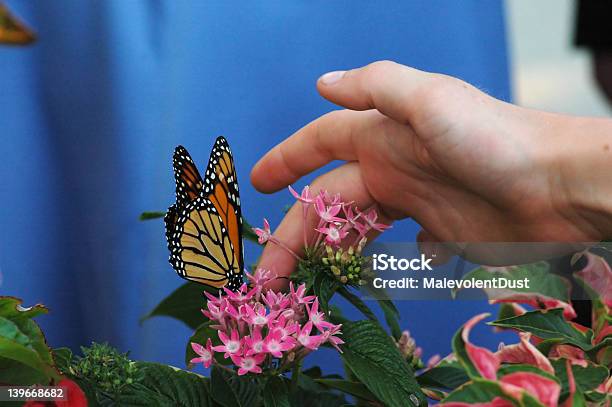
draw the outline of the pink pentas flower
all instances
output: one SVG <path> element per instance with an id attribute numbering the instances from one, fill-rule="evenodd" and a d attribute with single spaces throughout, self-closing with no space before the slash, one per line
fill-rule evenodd
<path id="1" fill-rule="evenodd" d="M 341 325 L 336 325 L 328 330 L 324 331 L 321 335 L 322 343 L 327 342 L 339 352 L 342 353 L 342 351 L 338 346 L 345 343 L 341 338 L 336 336 L 341 334 L 340 327 L 341 329 Z"/>
<path id="2" fill-rule="evenodd" d="M 353 206 L 351 205 L 344 205 L 343 208 L 344 213 L 346 221 L 352 225 L 356 225 L 357 224 L 357 220 L 361 217 L 361 213 L 358 211 L 354 212 L 353 210 Z"/>
<path id="3" fill-rule="evenodd" d="M 315 199 L 315 210 L 317 214 L 321 219 L 324 223 L 341 222 L 346 222 L 346 219 L 343 219 L 336 216 L 342 208 L 341 204 L 326 205 L 321 196 L 317 196 Z"/>
<path id="4" fill-rule="evenodd" d="M 284 315 L 280 315 L 278 318 L 269 322 L 269 331 L 276 331 L 280 332 L 282 340 L 283 339 L 293 334 L 297 331 L 299 324 L 292 319 L 288 318 Z"/>
<path id="5" fill-rule="evenodd" d="M 202 363 L 206 369 L 212 364 L 213 358 L 212 342 L 209 337 L 205 346 L 192 342 L 191 343 L 192 350 L 199 356 L 191 359 L 189 363 Z"/>
<path id="6" fill-rule="evenodd" d="M 322 227 L 315 230 L 325 235 L 325 240 L 328 244 L 336 246 L 340 244 L 342 240 L 348 235 L 348 232 L 337 228 L 334 224 L 331 224 L 327 227 Z"/>
<path id="7" fill-rule="evenodd" d="M 263 326 L 268 324 L 268 322 L 273 316 L 272 314 L 268 314 L 265 306 L 261 303 L 257 303 L 252 307 L 247 304 L 243 305 L 246 312 L 245 320 L 250 324 L 256 326 Z"/>
<path id="8" fill-rule="evenodd" d="M 259 365 L 263 362 L 265 358 L 265 354 L 257 354 L 253 355 L 245 356 L 232 355 L 231 359 L 234 364 L 238 367 L 238 375 L 240 376 L 244 375 L 248 373 L 262 373 L 262 369 Z"/>
<path id="9" fill-rule="evenodd" d="M 225 311 L 217 304 L 211 301 L 208 301 L 207 306 L 208 310 L 202 310 L 202 313 L 208 318 L 212 320 L 220 320 L 223 318 Z"/>
<path id="10" fill-rule="evenodd" d="M 305 347 L 312 350 L 316 350 L 320 346 L 324 339 L 319 335 L 310 335 L 314 324 L 310 321 L 305 324 L 303 328 L 298 331 L 297 339 L 300 344 Z"/>
<path id="11" fill-rule="evenodd" d="M 320 190 L 319 195 L 326 205 L 339 205 L 337 204 L 343 205 L 348 203 L 342 202 L 341 195 L 338 193 L 331 195 L 330 194 L 327 190 Z"/>
<path id="12" fill-rule="evenodd" d="M 331 323 L 326 321 L 325 320 L 325 313 L 319 312 L 318 307 L 319 305 L 318 300 L 316 297 L 311 307 L 307 307 L 308 314 L 309 316 L 309 320 L 320 330 L 330 329 L 335 325 Z"/>
<path id="13" fill-rule="evenodd" d="M 262 287 L 268 281 L 273 279 L 273 273 L 269 270 L 265 270 L 260 268 L 253 274 L 245 272 L 246 278 L 250 281 L 254 288 Z"/>
<path id="14" fill-rule="evenodd" d="M 374 208 L 370 208 L 367 212 L 363 213 L 363 220 L 368 224 L 370 228 L 380 232 L 382 232 L 385 230 L 390 228 L 391 226 L 376 222 L 378 218 L 378 214 L 376 210 Z"/>
<path id="15" fill-rule="evenodd" d="M 267 369 L 284 371 L 289 369 L 308 353 L 326 342 L 340 351 L 339 345 L 345 342 L 339 337 L 341 325 L 336 325 L 326 320 L 326 315 L 319 311 L 319 304 L 315 296 L 307 296 L 304 283 L 298 286 L 290 283 L 290 292 L 286 294 L 269 290 L 264 293 L 263 287 L 268 284 L 273 277 L 269 271 L 258 270 L 256 275 L 246 274 L 251 286 L 244 285 L 236 292 L 226 291 L 225 295 L 219 297 L 207 294 L 208 302 L 204 314 L 210 319 L 211 325 L 217 332 L 220 345 L 214 346 L 216 340 L 207 341 L 206 346 L 194 343 L 192 347 L 199 357 L 193 359 L 208 366 L 215 363 L 214 352 L 218 352 L 231 359 L 240 375 L 261 373 Z"/>
<path id="16" fill-rule="evenodd" d="M 228 358 L 232 355 L 239 355 L 241 352 L 241 342 L 238 331 L 234 329 L 231 333 L 231 337 L 228 337 L 225 332 L 221 331 L 218 332 L 219 337 L 223 343 L 223 345 L 216 346 L 212 348 L 215 352 L 225 352 L 224 358 Z"/>
<path id="17" fill-rule="evenodd" d="M 281 331 L 276 329 L 269 332 L 264 340 L 263 347 L 264 352 L 270 353 L 273 357 L 282 358 L 282 352 L 290 350 L 294 348 L 295 344 L 295 338 L 287 337 L 283 338 Z"/>
<path id="18" fill-rule="evenodd" d="M 263 244 L 270 240 L 272 236 L 271 230 L 270 227 L 268 220 L 264 218 L 263 222 L 265 227 L 261 228 L 252 228 L 253 232 L 258 236 L 258 242 L 259 244 Z"/>
<path id="19" fill-rule="evenodd" d="M 294 302 L 298 304 L 310 304 L 317 297 L 313 296 L 305 296 L 306 287 L 302 283 L 296 290 L 292 281 L 289 285 L 290 287 L 290 294 Z"/>
<path id="20" fill-rule="evenodd" d="M 277 293 L 269 289 L 263 297 L 262 297 L 265 304 L 273 311 L 280 311 L 286 308 L 290 304 L 291 300 L 285 295 L 281 293 Z"/>
<path id="21" fill-rule="evenodd" d="M 260 327 L 256 327 L 253 331 L 250 336 L 246 336 L 244 339 L 245 352 L 244 352 L 246 356 L 250 356 L 256 354 L 263 353 L 263 340 Z"/>
<path id="22" fill-rule="evenodd" d="M 226 299 L 241 304 L 250 300 L 256 293 L 255 291 L 251 290 L 249 291 L 246 284 L 244 284 L 236 291 L 232 291 L 225 287 L 224 288 L 226 295 Z"/>
<path id="23" fill-rule="evenodd" d="M 288 186 L 289 192 L 293 195 L 295 199 L 305 204 L 310 204 L 314 202 L 314 198 L 312 196 L 310 192 L 310 188 L 307 184 L 303 189 L 300 195 L 290 186 Z"/>

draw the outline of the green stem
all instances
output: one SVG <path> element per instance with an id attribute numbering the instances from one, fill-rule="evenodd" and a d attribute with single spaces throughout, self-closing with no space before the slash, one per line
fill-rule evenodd
<path id="1" fill-rule="evenodd" d="M 301 371 L 302 359 L 298 359 L 300 360 L 295 361 L 295 363 L 292 370 L 291 381 L 290 388 L 291 386 L 291 391 L 292 393 L 296 391 L 297 389 L 299 376 Z"/>

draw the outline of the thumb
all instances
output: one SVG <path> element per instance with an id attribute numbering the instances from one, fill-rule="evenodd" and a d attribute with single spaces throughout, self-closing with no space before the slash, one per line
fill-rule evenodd
<path id="1" fill-rule="evenodd" d="M 420 104 L 419 100 L 424 96 L 429 83 L 439 75 L 422 71 L 389 61 L 378 61 L 361 68 L 345 71 L 337 71 L 328 73 L 320 77 L 317 83 L 318 90 L 322 96 L 332 102 L 352 110 L 363 110 L 376 109 L 385 115 L 399 122 L 412 122 Z"/>

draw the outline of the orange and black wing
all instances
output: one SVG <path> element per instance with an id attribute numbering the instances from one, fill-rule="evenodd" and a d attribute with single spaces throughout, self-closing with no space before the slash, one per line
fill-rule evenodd
<path id="1" fill-rule="evenodd" d="M 212 150 L 204 179 L 204 183 L 203 194 L 212 202 L 222 219 L 235 250 L 235 255 L 242 271 L 243 265 L 242 219 L 238 183 L 233 157 L 229 145 L 224 137 L 218 137 Z"/>
<path id="2" fill-rule="evenodd" d="M 168 241 L 171 253 L 170 262 L 178 274 L 186 279 L 218 288 L 226 287 L 232 290 L 237 290 L 242 284 L 242 269 L 235 255 L 235 251 L 224 224 L 213 203 L 205 197 L 200 197 L 178 212 L 174 212 L 175 221 L 172 225 L 173 229 L 171 232 L 167 230 Z"/>
<path id="3" fill-rule="evenodd" d="M 194 163 L 186 149 L 180 146 L 175 151 L 173 163 L 176 183 L 176 203 L 169 208 L 165 218 L 168 247 L 171 253 L 170 262 L 177 273 L 184 278 L 218 288 L 226 286 L 233 291 L 242 285 L 244 263 L 243 259 L 241 211 L 236 174 L 232 155 L 226 140 L 219 136 L 212 151 L 203 181 Z"/>
<path id="4" fill-rule="evenodd" d="M 203 181 L 197 168 L 191 156 L 183 146 L 177 146 L 174 152 L 173 159 L 173 166 L 176 188 L 176 206 L 183 206 L 197 198 L 203 190 Z"/>

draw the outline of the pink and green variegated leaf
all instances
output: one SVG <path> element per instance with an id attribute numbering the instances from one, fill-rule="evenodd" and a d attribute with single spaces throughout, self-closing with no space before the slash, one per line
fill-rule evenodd
<path id="1" fill-rule="evenodd" d="M 496 355 L 502 363 L 521 363 L 533 365 L 546 372 L 554 374 L 554 370 L 549 360 L 530 342 L 531 334 L 522 332 L 520 334 L 520 342 L 517 344 L 503 346 L 503 344 L 496 353 Z"/>
<path id="2" fill-rule="evenodd" d="M 474 380 L 462 386 L 451 393 L 444 399 L 440 405 L 460 407 L 469 406 L 492 406 L 499 407 L 514 406 L 541 407 L 546 406 L 535 397 L 526 391 L 511 384 L 505 384 L 497 382 L 480 379 L 474 379 Z"/>
<path id="3" fill-rule="evenodd" d="M 504 394 L 499 383 L 480 379 L 476 379 L 463 385 L 451 393 L 442 401 L 440 405 L 445 406 L 453 406 L 457 407 L 470 406 L 487 406 L 492 404 L 497 407 L 514 406 L 518 404 L 514 399 Z"/>
<path id="4" fill-rule="evenodd" d="M 566 320 L 563 315 L 563 309 L 542 310 L 534 310 L 518 316 L 494 321 L 488 324 L 498 327 L 518 330 L 524 332 L 528 332 L 550 343 L 561 343 L 574 345 L 586 351 L 592 350 L 594 347 L 592 344 L 593 333 L 589 328 L 584 332 L 571 323 Z"/>
<path id="5" fill-rule="evenodd" d="M 612 309 L 612 290 L 609 288 L 612 287 L 612 270 L 604 258 L 590 253 L 586 254 L 587 260 L 587 265 L 580 271 L 573 274 L 580 279 L 591 288 L 604 305 Z"/>
<path id="6" fill-rule="evenodd" d="M 487 312 L 473 317 L 456 333 L 453 339 L 453 350 L 458 360 L 464 367 L 468 375 L 473 378 L 482 377 L 486 379 L 495 380 L 497 371 L 500 365 L 500 361 L 493 352 L 485 348 L 476 346 L 469 342 L 469 334 L 471 330 L 476 324 L 490 315 Z"/>
<path id="7" fill-rule="evenodd" d="M 565 318 L 570 319 L 576 318 L 576 313 L 570 303 L 570 284 L 566 279 L 550 272 L 549 263 L 539 262 L 525 265 L 504 267 L 480 267 L 466 274 L 463 279 L 473 279 L 485 281 L 502 278 L 513 281 L 529 281 L 529 287 L 512 289 L 508 288 L 500 289 L 489 288 L 483 289 L 492 303 L 521 303 L 540 309 L 563 308 Z"/>
<path id="8" fill-rule="evenodd" d="M 569 360 L 573 364 L 585 367 L 588 365 L 585 352 L 579 348 L 571 345 L 563 344 L 554 344 L 548 353 L 548 357 L 552 359 L 558 359 L 563 358 Z"/>
<path id="9" fill-rule="evenodd" d="M 601 257 L 591 254 L 587 254 L 587 265 L 580 271 L 574 273 L 576 280 L 582 284 L 591 297 L 592 303 L 592 326 L 595 333 L 595 338 L 594 343 L 599 343 L 612 334 L 612 330 L 609 328 L 612 324 L 612 289 L 612 270 L 605 260 Z"/>
<path id="10" fill-rule="evenodd" d="M 446 403 L 442 404 L 447 407 L 514 407 L 513 403 L 500 397 L 495 397 L 494 399 L 488 402 L 482 403 L 453 402 Z"/>
<path id="11" fill-rule="evenodd" d="M 607 382 L 610 378 L 609 370 L 605 367 L 590 363 L 585 367 L 571 363 L 569 359 L 558 359 L 551 361 L 555 369 L 555 374 L 557 378 L 562 385 L 560 396 L 560 402 L 566 403 L 567 399 L 574 397 L 574 402 L 578 402 L 582 399 L 575 396 L 586 392 L 604 390 Z"/>
<path id="12" fill-rule="evenodd" d="M 522 400 L 526 393 L 535 398 L 543 405 L 549 407 L 556 407 L 562 387 L 554 380 L 531 372 L 515 372 L 504 376 L 500 380 L 501 387 L 504 393 L 518 400 Z"/>

